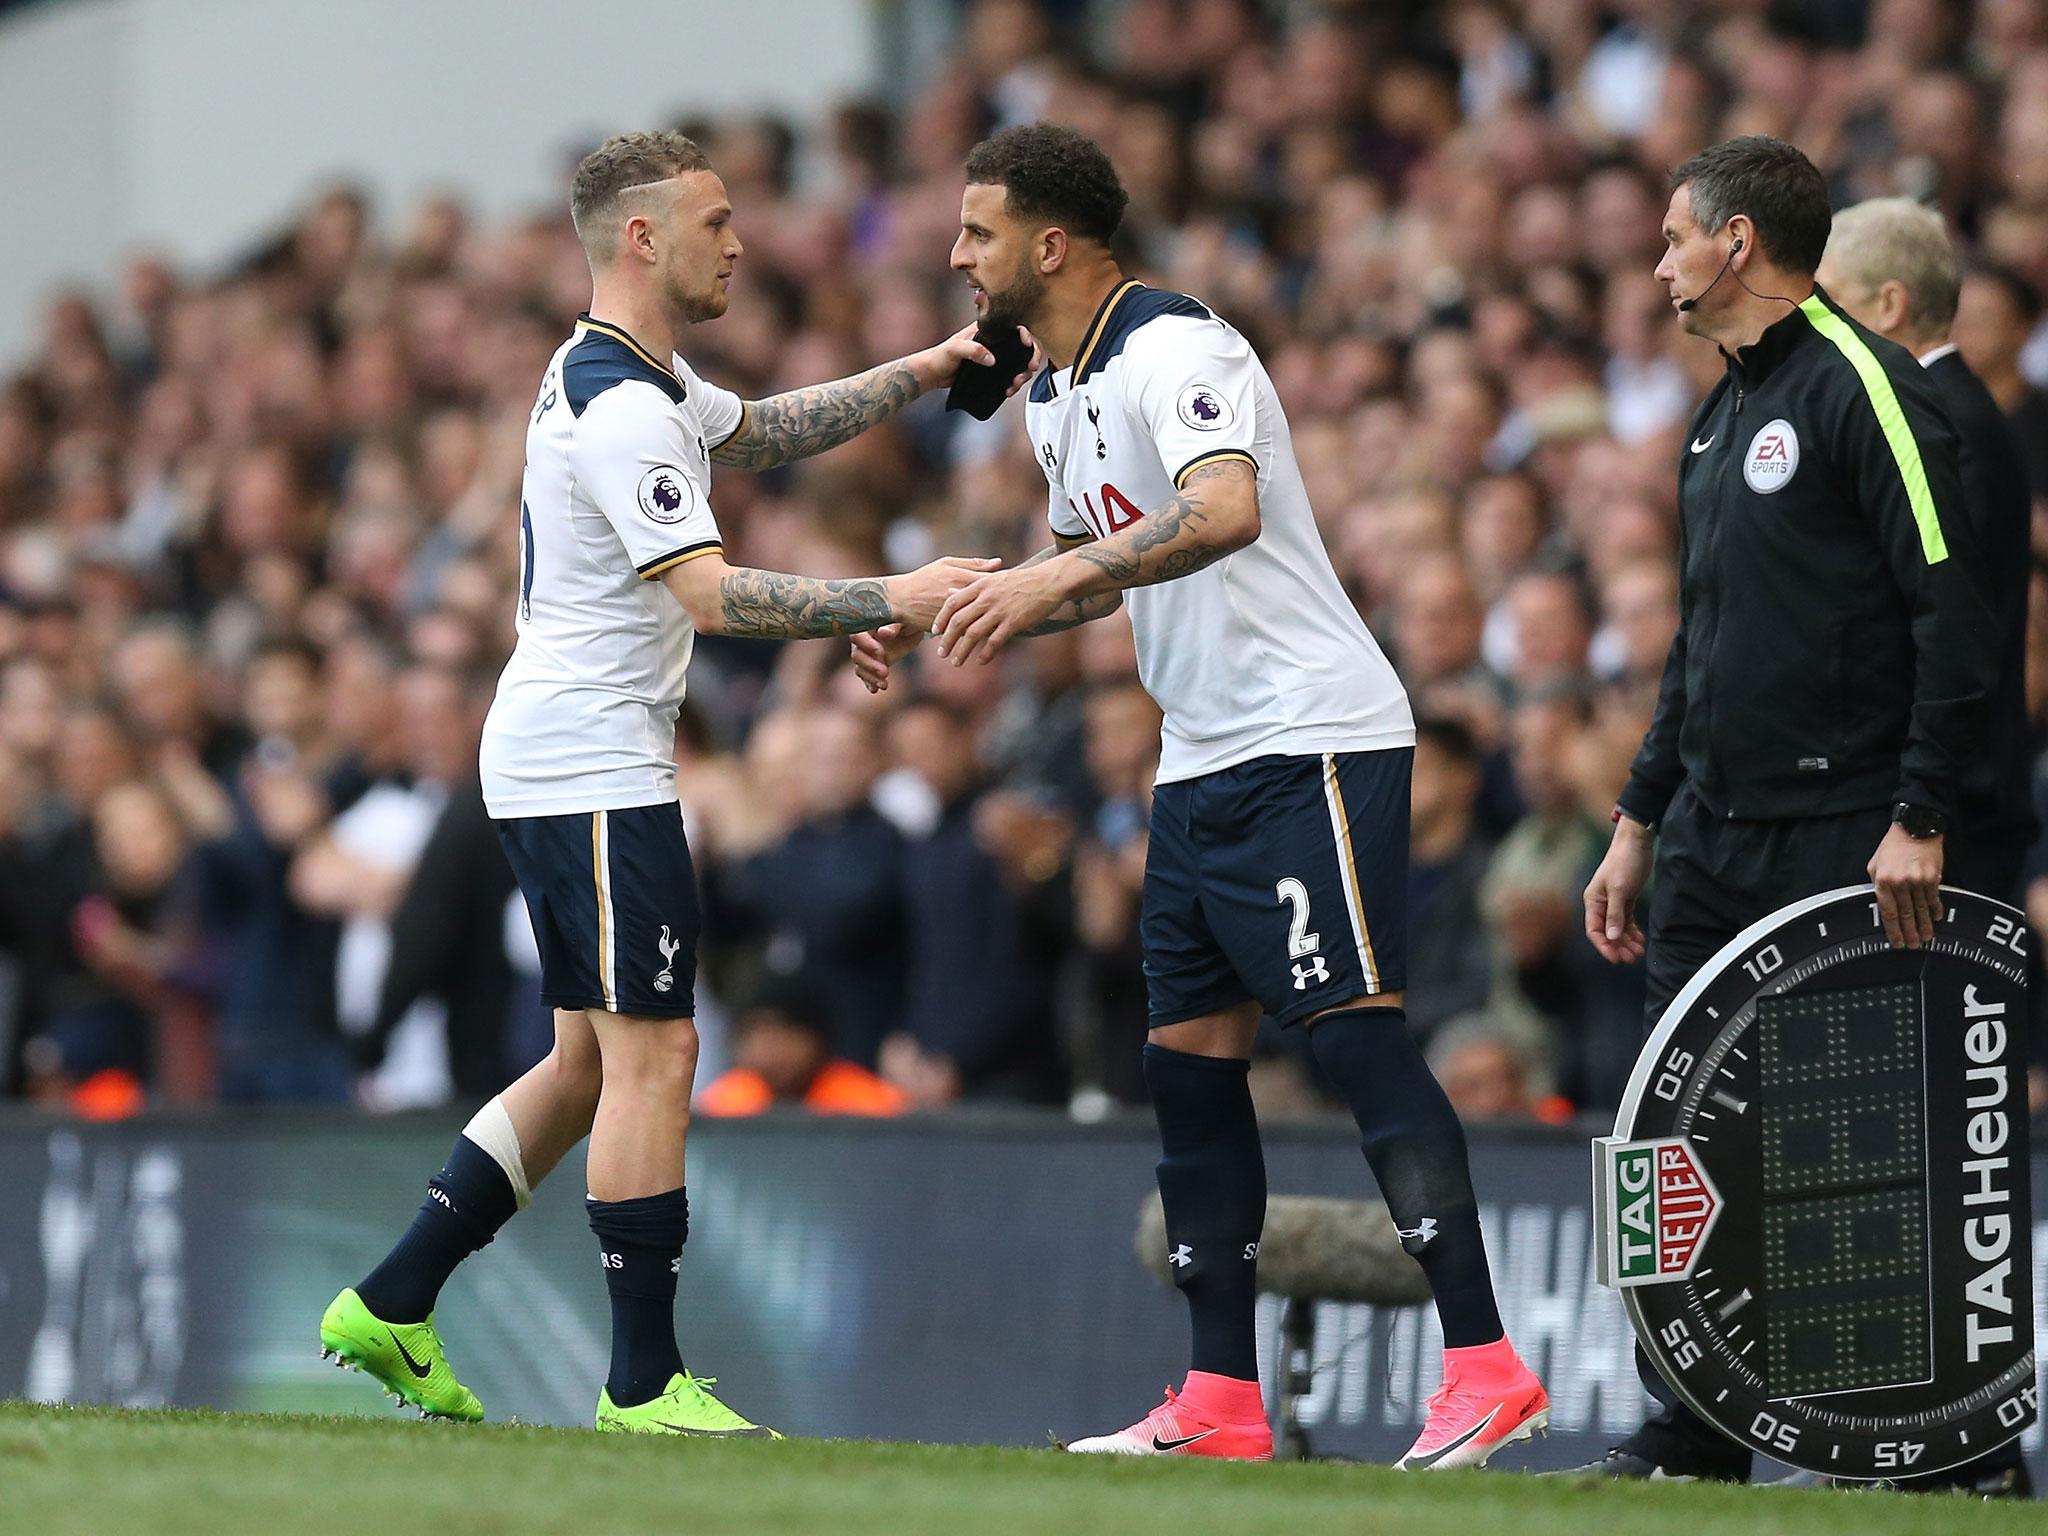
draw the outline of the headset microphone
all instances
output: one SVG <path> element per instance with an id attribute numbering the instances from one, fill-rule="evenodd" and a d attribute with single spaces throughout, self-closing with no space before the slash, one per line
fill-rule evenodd
<path id="1" fill-rule="evenodd" d="M 1716 276 L 1701 293 L 1691 298 L 1680 301 L 1676 307 L 1679 312 L 1689 312 L 1706 297 L 1730 269 L 1734 255 L 1744 247 L 1742 237 L 1737 237 L 1731 245 L 1728 255 Z"/>

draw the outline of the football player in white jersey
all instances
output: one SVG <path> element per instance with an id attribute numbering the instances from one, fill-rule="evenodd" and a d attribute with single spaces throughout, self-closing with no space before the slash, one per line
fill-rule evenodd
<path id="1" fill-rule="evenodd" d="M 1171 1268 L 1192 1315 L 1193 1365 L 1182 1388 L 1130 1428 L 1068 1446 L 1077 1451 L 1268 1458 L 1272 1444 L 1258 1387 L 1253 1322 L 1266 1178 L 1246 1074 L 1260 1014 L 1304 1028 L 1322 1073 L 1353 1107 L 1372 1169 L 1405 1244 L 1430 1277 L 1446 1345 L 1443 1383 L 1403 1467 L 1473 1466 L 1547 1422 L 1545 1390 L 1507 1341 L 1494 1300 L 1459 1121 L 1409 1035 L 1402 1006 L 1412 718 L 1401 684 L 1341 587 L 1323 548 L 1273 384 L 1246 339 L 1195 299 L 1147 287 L 1122 274 L 1109 246 L 1126 198 L 1101 149 L 1070 129 L 1038 124 L 999 132 L 971 153 L 953 261 L 991 320 L 1025 325 L 1048 359 L 1029 391 L 1025 423 L 1049 486 L 1053 547 L 1014 570 L 978 576 L 947 599 L 933 634 L 953 664 L 984 664 L 1013 639 L 1087 621 L 1129 601 L 1142 679 L 1165 713 L 1140 928 L 1151 1025 L 1144 1063 L 1164 1146 L 1158 1171 Z M 857 648 L 864 671 L 874 679 L 899 638 Z"/>
<path id="2" fill-rule="evenodd" d="M 722 1404 L 681 1362 L 672 1310 L 687 1222 L 683 1157 L 698 1044 L 693 1022 L 698 900 L 675 787 L 674 730 L 695 632 L 786 638 L 841 636 L 887 624 L 927 628 L 954 587 L 997 562 L 948 559 L 887 579 L 818 580 L 728 565 L 708 497 L 712 462 L 762 469 L 825 450 L 886 419 L 924 391 L 948 383 L 964 361 L 994 362 L 968 329 L 939 346 L 847 379 L 749 403 L 702 381 L 676 352 L 683 327 L 721 315 L 740 246 L 723 186 L 698 146 L 679 134 L 614 137 L 577 167 L 570 211 L 593 270 L 592 306 L 546 368 L 531 417 L 522 494 L 518 638 L 485 727 L 482 787 L 528 907 L 542 960 L 542 997 L 556 1008 L 553 1053 L 478 1113 L 435 1178 L 411 1228 L 377 1269 L 338 1296 L 321 1321 L 322 1352 L 366 1371 L 425 1415 L 480 1419 L 481 1404 L 452 1374 L 431 1314 L 441 1286 L 464 1256 L 484 1246 L 574 1143 L 588 1134 L 588 1208 L 613 1306 L 613 1355 L 595 1418 L 599 1430 L 734 1436 L 770 1434 Z"/>

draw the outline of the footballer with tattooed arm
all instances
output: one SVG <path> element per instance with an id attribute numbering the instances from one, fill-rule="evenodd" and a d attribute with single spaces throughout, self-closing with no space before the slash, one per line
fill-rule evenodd
<path id="1" fill-rule="evenodd" d="M 408 1230 L 378 1267 L 334 1299 L 320 1323 L 322 1353 L 366 1372 L 425 1415 L 474 1421 L 484 1409 L 452 1372 L 431 1314 L 442 1286 L 462 1259 L 489 1243 L 569 1149 L 588 1134 L 588 1212 L 610 1296 L 614 1335 L 608 1377 L 597 1397 L 598 1430 L 727 1437 L 772 1434 L 724 1405 L 683 1362 L 672 1317 L 688 1217 L 683 1171 L 697 1049 L 694 994 L 698 899 L 675 786 L 674 730 L 696 633 L 791 639 L 843 636 L 889 624 L 928 628 L 951 590 L 997 562 L 947 558 L 902 575 L 827 581 L 728 564 L 710 500 L 711 464 L 761 470 L 824 451 L 886 420 L 926 390 L 948 385 L 964 362 L 994 362 L 970 332 L 854 377 L 747 403 L 698 377 L 678 351 L 686 327 L 723 315 L 740 247 L 724 187 L 696 143 L 673 133 L 620 135 L 586 157 L 576 171 L 570 211 L 593 272 L 592 305 L 546 368 L 528 427 L 521 504 L 517 639 L 485 726 L 480 762 L 483 793 L 530 914 L 556 1033 L 551 1054 L 478 1112 L 459 1139 Z"/>
<path id="2" fill-rule="evenodd" d="M 1001 131 L 970 154 L 953 266 L 966 275 L 990 324 L 1023 324 L 1048 357 L 1027 395 L 1026 427 L 1049 486 L 1053 546 L 1016 569 L 975 575 L 945 599 L 932 633 L 954 665 L 984 665 L 1014 640 L 1084 623 L 1129 602 L 1142 680 L 1165 714 L 1140 926 L 1151 1024 L 1143 1061 L 1163 1144 L 1157 1173 L 1167 1224 L 1168 1261 L 1191 1314 L 1193 1359 L 1183 1387 L 1129 1428 L 1069 1444 L 1069 1451 L 1269 1458 L 1273 1447 L 1257 1378 L 1253 1320 L 1267 1184 L 1247 1070 L 1260 1015 L 1305 1028 L 1318 1066 L 1352 1106 L 1378 1186 L 1433 1289 L 1446 1344 L 1444 1382 L 1402 1467 L 1474 1466 L 1547 1422 L 1546 1392 L 1506 1339 L 1494 1298 L 1460 1124 L 1409 1033 L 1402 1005 L 1413 718 L 1403 688 L 1339 583 L 1320 538 L 1273 385 L 1245 338 L 1195 299 L 1125 278 L 1109 249 L 1126 197 L 1103 151 L 1077 132 L 1044 124 Z M 856 639 L 855 663 L 872 688 L 916 636 L 892 630 Z"/>

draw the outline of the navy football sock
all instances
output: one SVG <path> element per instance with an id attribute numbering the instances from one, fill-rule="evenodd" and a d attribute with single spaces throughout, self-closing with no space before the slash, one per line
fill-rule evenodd
<path id="1" fill-rule="evenodd" d="M 681 1187 L 664 1193 L 615 1202 L 587 1201 L 589 1225 L 598 1238 L 611 1304 L 614 1340 L 607 1389 L 614 1406 L 629 1408 L 658 1396 L 682 1367 L 673 1319 L 680 1255 L 688 1233 L 687 1191 Z"/>
<path id="2" fill-rule="evenodd" d="M 440 1290 L 462 1259 L 486 1246 L 518 1208 L 518 1199 L 504 1168 L 466 1135 L 459 1136 L 444 1168 L 429 1181 L 429 1191 L 410 1227 L 384 1259 L 356 1288 L 367 1310 L 386 1323 L 422 1322 L 434 1309 Z"/>
<path id="3" fill-rule="evenodd" d="M 1163 1154 L 1157 1168 L 1173 1280 L 1188 1302 L 1192 1329 L 1191 1369 L 1244 1380 L 1256 1380 L 1256 1252 L 1263 1228 L 1267 1190 L 1263 1154 L 1248 1082 L 1249 1062 L 1182 1053 L 1148 1043 L 1142 1056 L 1159 1127 Z"/>
<path id="4" fill-rule="evenodd" d="M 1503 1337 L 1478 1220 L 1464 1132 L 1454 1110 L 1408 1032 L 1404 1009 L 1374 1006 L 1323 1015 L 1310 1029 L 1311 1052 L 1330 1081 L 1350 1104 L 1363 1138 L 1363 1149 L 1407 1249 L 1420 1262 L 1432 1287 L 1447 1349 L 1489 1344 Z"/>

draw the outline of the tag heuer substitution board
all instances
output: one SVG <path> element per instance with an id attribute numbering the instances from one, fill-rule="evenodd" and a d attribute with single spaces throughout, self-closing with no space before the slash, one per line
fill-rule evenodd
<path id="1" fill-rule="evenodd" d="M 2002 903 L 1948 887 L 1935 941 L 1916 952 L 1886 946 L 1871 887 L 1861 885 L 1802 899 L 1754 925 L 1721 950 L 1676 997 L 1639 1058 L 1612 1135 L 1593 1144 L 1600 1280 L 1619 1288 L 1638 1339 L 1685 1402 L 1733 1439 L 1796 1467 L 1855 1480 L 1905 1476 L 1960 1465 L 2020 1433 L 2036 1416 L 2027 1112 L 2025 916 Z"/>

